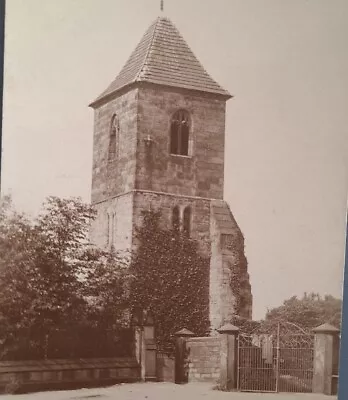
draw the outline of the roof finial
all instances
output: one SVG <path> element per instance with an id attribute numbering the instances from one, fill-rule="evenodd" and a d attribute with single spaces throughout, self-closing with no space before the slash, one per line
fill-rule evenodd
<path id="1" fill-rule="evenodd" d="M 165 1 L 161 0 L 160 7 L 161 12 L 163 12 L 164 6 L 164 2 Z"/>

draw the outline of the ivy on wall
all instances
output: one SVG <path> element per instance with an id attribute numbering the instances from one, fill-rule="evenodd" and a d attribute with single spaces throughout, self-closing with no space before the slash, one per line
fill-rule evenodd
<path id="1" fill-rule="evenodd" d="M 173 334 L 183 328 L 187 328 L 199 336 L 205 336 L 209 330 L 209 258 L 205 258 L 199 253 L 197 242 L 184 234 L 170 229 L 165 229 L 160 225 L 161 213 L 157 211 L 144 211 L 143 216 L 143 223 L 136 231 L 137 249 L 132 259 L 130 270 L 132 276 L 131 291 L 131 308 L 133 312 L 143 309 L 151 310 L 155 324 L 157 345 L 160 350 L 173 351 Z"/>
<path id="2" fill-rule="evenodd" d="M 233 263 L 229 263 L 230 273 L 230 286 L 235 297 L 235 314 L 239 315 L 242 311 L 248 304 L 248 300 L 244 294 L 248 284 L 247 273 L 247 267 L 248 263 L 244 251 L 244 238 L 242 233 L 239 230 L 231 239 L 231 244 L 230 248 L 232 252 L 233 258 Z"/>

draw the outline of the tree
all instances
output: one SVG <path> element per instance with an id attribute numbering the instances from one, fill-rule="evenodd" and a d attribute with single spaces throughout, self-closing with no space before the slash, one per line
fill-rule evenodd
<path id="1" fill-rule="evenodd" d="M 157 342 L 160 348 L 172 349 L 172 339 L 175 332 L 185 327 L 198 335 L 205 335 L 209 329 L 208 301 L 209 297 L 209 260 L 200 255 L 197 242 L 186 235 L 175 230 L 163 229 L 160 224 L 161 216 L 160 212 L 149 211 L 144 213 L 143 224 L 136 231 L 136 237 L 138 245 L 137 250 L 133 256 L 130 271 L 132 275 L 131 294 L 131 308 L 133 312 L 145 308 L 151 311 L 154 317 Z"/>
<path id="2" fill-rule="evenodd" d="M 88 316 L 91 325 L 106 328 L 111 328 L 129 325 L 129 257 L 124 254 L 118 254 L 113 249 L 109 252 L 94 248 L 86 252 L 86 262 L 89 265 L 84 264 L 84 289 L 83 291 L 85 298 L 89 299 L 90 306 Z"/>
<path id="3" fill-rule="evenodd" d="M 121 259 L 119 255 L 97 249 L 89 243 L 88 236 L 89 225 L 95 216 L 95 212 L 91 206 L 83 203 L 79 198 L 63 199 L 49 197 L 44 204 L 38 217 L 32 220 L 14 210 L 10 200 L 7 196 L 0 203 L 0 312 L 1 330 L 0 337 L 10 342 L 28 332 L 41 337 L 46 332 L 58 329 L 72 329 L 85 326 L 98 326 L 109 328 L 119 321 L 126 306 L 126 285 L 127 275 Z"/>
<path id="4" fill-rule="evenodd" d="M 313 328 L 325 323 L 329 323 L 337 327 L 340 327 L 341 321 L 342 300 L 329 295 L 323 297 L 315 293 L 306 293 L 300 298 L 294 296 L 287 300 L 285 300 L 281 306 L 267 311 L 266 320 L 281 320 L 290 322 L 306 328 Z"/>
<path id="5" fill-rule="evenodd" d="M 46 330 L 53 326 L 63 327 L 80 319 L 81 313 L 86 304 L 81 292 L 81 283 L 78 277 L 80 270 L 80 259 L 84 251 L 85 244 L 83 241 L 87 223 L 93 216 L 92 210 L 75 199 L 65 200 L 52 197 L 46 201 L 40 214 L 33 222 L 12 210 L 2 221 L 2 242 L 1 278 L 0 313 L 7 319 L 9 327 L 35 328 L 39 330 Z"/>
<path id="6" fill-rule="evenodd" d="M 1 198 L 0 211 L 0 298 L 1 309 L 0 316 L 2 327 L 19 324 L 21 319 L 25 323 L 26 316 L 23 311 L 27 308 L 25 305 L 30 303 L 30 287 L 25 280 L 24 276 L 31 271 L 32 261 L 32 256 L 30 248 L 30 239 L 31 227 L 25 216 L 17 213 L 13 210 L 10 197 Z M 23 262 L 26 257 L 27 262 Z"/>

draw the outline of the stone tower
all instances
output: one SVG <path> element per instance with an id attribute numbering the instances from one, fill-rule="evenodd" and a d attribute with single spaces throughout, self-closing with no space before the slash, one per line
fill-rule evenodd
<path id="1" fill-rule="evenodd" d="M 159 17 L 148 29 L 117 77 L 101 95 L 90 105 L 94 110 L 94 136 L 92 194 L 92 203 L 97 211 L 97 218 L 91 229 L 91 239 L 97 246 L 104 247 L 113 245 L 118 251 L 132 248 L 134 240 L 134 226 L 140 222 L 141 211 L 150 207 L 161 210 L 166 226 L 178 222 L 182 229 L 189 231 L 191 236 L 200 242 L 202 252 L 210 256 L 210 319 L 212 328 L 218 328 L 235 314 L 251 318 L 252 297 L 246 260 L 237 257 L 236 246 L 244 246 L 244 239 L 227 203 L 223 200 L 225 120 L 226 101 L 232 96 L 214 81 L 204 69 L 169 18 Z M 240 282 L 238 291 L 230 284 L 231 276 L 237 273 Z"/>

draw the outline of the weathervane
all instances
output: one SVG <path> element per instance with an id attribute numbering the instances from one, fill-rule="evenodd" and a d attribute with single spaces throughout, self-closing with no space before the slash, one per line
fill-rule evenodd
<path id="1" fill-rule="evenodd" d="M 161 0 L 160 7 L 161 12 L 163 12 L 164 6 L 164 2 L 165 1 Z"/>

